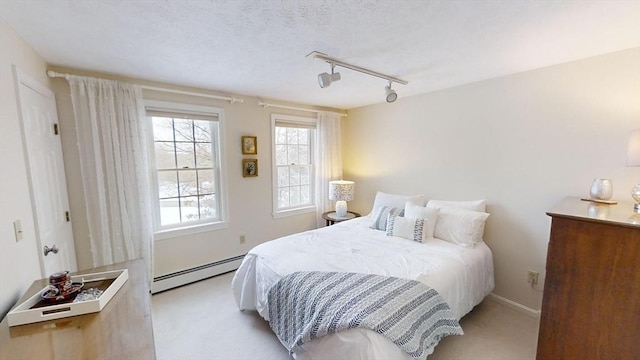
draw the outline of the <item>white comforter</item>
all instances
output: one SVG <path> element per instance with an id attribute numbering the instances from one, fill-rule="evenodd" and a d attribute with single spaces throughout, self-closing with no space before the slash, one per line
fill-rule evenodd
<path id="1" fill-rule="evenodd" d="M 462 317 L 492 291 L 494 286 L 492 253 L 483 241 L 470 249 L 437 239 L 431 239 L 423 243 L 387 236 L 384 231 L 369 229 L 369 217 L 363 217 L 330 226 L 284 237 L 256 246 L 245 257 L 232 282 L 235 297 L 240 310 L 256 310 L 264 319 L 268 320 L 267 294 L 270 287 L 283 276 L 298 271 L 338 271 L 377 274 L 418 280 L 430 286 L 439 292 L 458 318 Z M 352 329 L 343 332 L 316 339 L 294 354 L 297 359 L 367 359 L 410 358 L 403 352 L 391 342 L 375 332 L 362 329 Z"/>

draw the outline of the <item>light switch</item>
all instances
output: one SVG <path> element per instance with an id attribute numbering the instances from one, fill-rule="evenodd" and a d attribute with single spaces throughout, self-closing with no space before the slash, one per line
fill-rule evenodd
<path id="1" fill-rule="evenodd" d="M 13 222 L 15 235 L 16 242 L 18 242 L 23 239 L 23 233 L 22 229 L 21 222 L 20 220 L 17 220 Z"/>

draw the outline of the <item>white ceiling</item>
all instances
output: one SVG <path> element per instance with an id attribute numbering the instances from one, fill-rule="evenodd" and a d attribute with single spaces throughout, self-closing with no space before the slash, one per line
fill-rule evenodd
<path id="1" fill-rule="evenodd" d="M 485 1 L 329 0 L 164 0 L 107 1 L 53 0 L 0 0 L 0 16 L 13 28 L 50 64 L 96 71 L 278 100 L 347 109 L 384 101 L 384 87 L 387 81 L 341 68 L 342 80 L 324 89 L 319 88 L 316 74 L 330 70 L 328 63 L 304 57 L 314 50 L 353 64 L 409 81 L 408 85 L 393 84 L 400 98 L 472 82 L 640 46 L 640 1 L 525 1 L 519 0 Z"/>

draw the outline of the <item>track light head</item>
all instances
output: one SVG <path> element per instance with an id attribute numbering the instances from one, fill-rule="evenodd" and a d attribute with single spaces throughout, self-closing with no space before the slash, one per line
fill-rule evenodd
<path id="1" fill-rule="evenodd" d="M 332 62 L 331 67 L 331 74 L 329 74 L 325 72 L 318 75 L 318 81 L 321 88 L 329 87 L 331 83 L 337 81 L 341 79 L 341 77 L 340 73 L 334 72 L 335 65 Z"/>
<path id="2" fill-rule="evenodd" d="M 341 77 L 340 73 L 333 73 L 333 72 L 330 74 L 325 72 L 318 75 L 318 81 L 321 88 L 329 87 L 331 83 L 337 81 L 341 79 Z"/>
<path id="3" fill-rule="evenodd" d="M 396 101 L 398 96 L 395 90 L 391 89 L 391 81 L 388 86 L 385 87 L 386 99 L 387 102 L 390 103 Z"/>

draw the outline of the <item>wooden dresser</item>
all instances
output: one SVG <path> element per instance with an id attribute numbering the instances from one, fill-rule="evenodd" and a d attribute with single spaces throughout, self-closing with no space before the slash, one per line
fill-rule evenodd
<path id="1" fill-rule="evenodd" d="M 552 219 L 550 239 L 546 267 L 546 274 L 537 351 L 537 359 L 640 359 L 640 214 L 634 213 L 632 202 L 621 202 L 616 205 L 606 205 L 583 201 L 575 197 L 568 197 L 547 213 Z"/>
<path id="2" fill-rule="evenodd" d="M 145 264 L 140 259 L 88 270 L 79 273 L 91 273 L 128 268 L 129 279 L 100 312 L 17 326 L 9 327 L 7 317 L 0 324 L 0 359 L 58 359 L 62 360 L 73 359 L 109 360 L 114 359 L 155 359 L 155 349 L 151 316 L 150 295 L 148 289 Z M 36 293 L 47 285 L 47 278 L 34 283 L 19 301 L 19 303 Z"/>

